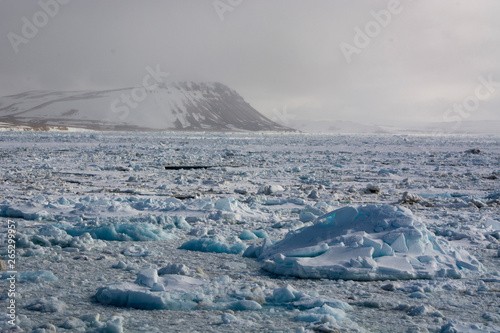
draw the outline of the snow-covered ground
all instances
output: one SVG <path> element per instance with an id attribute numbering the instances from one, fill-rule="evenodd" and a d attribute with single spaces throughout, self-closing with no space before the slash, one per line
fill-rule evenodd
<path id="1" fill-rule="evenodd" d="M 344 332 L 500 332 L 500 136 L 330 135 L 292 134 L 53 132 L 0 132 L 0 211 L 2 244 L 7 243 L 9 220 L 16 223 L 16 328 L 20 332 Z M 10 330 L 8 312 L 10 273 L 2 273 L 0 281 L 0 332 Z M 198 169 L 166 170 L 164 166 L 204 166 Z M 8 248 L 2 245 L 1 254 L 7 260 Z"/>

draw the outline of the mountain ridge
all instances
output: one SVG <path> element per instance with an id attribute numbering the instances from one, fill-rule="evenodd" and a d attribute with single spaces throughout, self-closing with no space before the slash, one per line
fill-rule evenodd
<path id="1" fill-rule="evenodd" d="M 6 96 L 0 98 L 0 121 L 8 124 L 29 126 L 70 127 L 100 130 L 143 130 L 160 131 L 164 130 L 181 131 L 296 131 L 274 122 L 258 112 L 235 91 L 222 83 L 214 82 L 200 82 L 180 81 L 182 82 L 163 83 L 148 87 L 137 87 L 90 91 L 47 91 L 37 90 Z"/>

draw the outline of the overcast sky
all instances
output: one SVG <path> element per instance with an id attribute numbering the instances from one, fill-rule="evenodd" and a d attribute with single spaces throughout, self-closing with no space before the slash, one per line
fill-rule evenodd
<path id="1" fill-rule="evenodd" d="M 83 90 L 140 86 L 147 68 L 159 65 L 162 70 L 170 73 L 169 80 L 219 81 L 238 91 L 256 109 L 269 116 L 278 112 L 301 118 L 325 120 L 348 120 L 388 124 L 410 121 L 440 121 L 455 116 L 471 119 L 500 120 L 500 84 L 486 84 L 482 81 L 500 82 L 500 1 L 486 0 L 436 0 L 404 1 L 399 6 L 393 1 L 355 0 L 72 0 L 56 9 L 49 5 L 52 16 L 46 15 L 38 1 L 24 0 L 0 0 L 0 96 L 32 90 Z M 35 34 L 26 27 L 27 22 L 41 26 Z M 448 111 L 456 104 L 466 111 Z M 57 0 L 40 0 L 47 5 Z M 378 13 L 381 23 L 377 23 L 374 13 Z"/>

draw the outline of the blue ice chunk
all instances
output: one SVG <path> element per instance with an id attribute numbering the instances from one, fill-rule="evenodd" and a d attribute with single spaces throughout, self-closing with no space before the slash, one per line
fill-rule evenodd
<path id="1" fill-rule="evenodd" d="M 165 232 L 161 229 L 154 225 L 145 223 L 138 223 L 134 224 L 128 223 L 119 223 L 115 224 L 112 223 L 108 224 L 95 226 L 91 225 L 87 225 L 70 227 L 65 231 L 72 236 L 79 236 L 87 232 L 95 239 L 99 239 L 111 241 L 151 241 L 168 240 L 174 238 L 173 235 Z"/>
<path id="2" fill-rule="evenodd" d="M 242 231 L 238 237 L 242 240 L 253 240 L 258 238 L 254 233 L 249 230 L 244 230 L 243 233 Z"/>
<path id="3" fill-rule="evenodd" d="M 243 252 L 246 248 L 246 244 L 239 242 L 232 244 L 227 244 L 224 239 L 216 236 L 206 237 L 197 239 L 193 239 L 188 241 L 181 245 L 180 249 L 183 249 L 192 251 L 209 252 L 222 253 L 239 254 Z"/>
<path id="4" fill-rule="evenodd" d="M 298 291 L 291 286 L 287 284 L 286 286 L 280 288 L 274 289 L 273 294 L 273 301 L 276 303 L 283 303 L 294 302 L 300 300 L 304 295 L 303 293 Z"/>
<path id="5" fill-rule="evenodd" d="M 99 288 L 95 296 L 98 302 L 108 305 L 113 305 L 121 307 L 127 307 L 148 310 L 157 310 L 161 309 L 172 310 L 192 310 L 197 304 L 192 300 L 191 295 L 186 294 L 183 298 L 175 294 L 169 294 L 158 292 L 148 292 L 143 290 L 135 284 L 126 282 L 127 283 L 115 283 Z"/>
<path id="6" fill-rule="evenodd" d="M 259 238 L 264 239 L 269 238 L 269 236 L 265 230 L 261 229 L 258 230 L 253 231 L 253 233 Z"/>

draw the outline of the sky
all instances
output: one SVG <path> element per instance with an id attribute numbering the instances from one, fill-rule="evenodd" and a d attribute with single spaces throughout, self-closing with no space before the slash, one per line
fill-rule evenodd
<path id="1" fill-rule="evenodd" d="M 271 118 L 282 117 L 323 121 L 341 120 L 380 124 L 449 121 L 459 118 L 466 120 L 500 120 L 500 1 L 486 0 L 423 0 L 417 1 L 339 0 L 17 0 L 0 0 L 0 96 L 35 90 L 93 90 L 140 86 L 149 66 L 169 73 L 168 79 L 172 81 L 216 81 L 226 84 L 242 95 L 256 109 Z"/>

